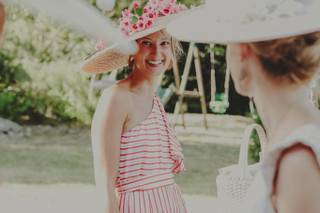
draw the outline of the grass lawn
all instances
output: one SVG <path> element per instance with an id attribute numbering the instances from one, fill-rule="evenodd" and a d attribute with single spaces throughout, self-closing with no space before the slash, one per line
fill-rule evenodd
<path id="1" fill-rule="evenodd" d="M 218 169 L 223 167 L 238 162 L 238 157 L 239 149 L 235 146 L 228 146 L 213 144 L 196 143 L 192 144 L 184 144 L 183 146 L 185 158 L 186 172 L 176 176 L 177 183 L 181 186 L 184 193 L 195 194 L 216 195 L 216 182 L 215 180 L 218 173 Z"/>
<path id="2" fill-rule="evenodd" d="M 61 130 L 38 131 L 32 128 L 32 132 L 38 132 L 31 137 L 19 138 L 21 139 L 0 140 L 0 182 L 30 184 L 78 183 L 89 184 L 93 184 L 93 167 L 89 133 L 89 129 L 79 130 Z M 216 195 L 215 177 L 216 177 L 218 168 L 237 162 L 239 148 L 235 146 L 228 146 L 193 142 L 183 143 L 183 146 L 187 171 L 176 177 L 177 182 L 185 193 L 192 194 L 197 194 Z"/>

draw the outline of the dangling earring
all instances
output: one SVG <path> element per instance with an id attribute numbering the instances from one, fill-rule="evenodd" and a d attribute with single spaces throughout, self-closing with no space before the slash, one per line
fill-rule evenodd
<path id="1" fill-rule="evenodd" d="M 130 56 L 128 60 L 128 66 L 132 71 L 134 69 L 135 61 L 134 62 L 134 57 L 132 56 Z"/>

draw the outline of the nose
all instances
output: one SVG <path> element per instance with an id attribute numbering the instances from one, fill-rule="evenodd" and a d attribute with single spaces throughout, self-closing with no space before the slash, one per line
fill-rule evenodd
<path id="1" fill-rule="evenodd" d="M 159 55 L 161 51 L 161 47 L 160 44 L 156 44 L 152 45 L 151 55 L 152 54 L 154 56 L 158 56 Z"/>

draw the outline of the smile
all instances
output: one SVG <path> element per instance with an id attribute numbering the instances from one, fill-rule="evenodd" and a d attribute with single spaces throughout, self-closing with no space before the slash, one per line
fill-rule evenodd
<path id="1" fill-rule="evenodd" d="M 163 60 L 147 60 L 146 62 L 151 65 L 161 65 L 163 62 Z"/>

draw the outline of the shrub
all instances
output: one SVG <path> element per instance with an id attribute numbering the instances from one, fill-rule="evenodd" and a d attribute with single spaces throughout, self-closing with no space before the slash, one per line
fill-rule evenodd
<path id="1" fill-rule="evenodd" d="M 26 11 L 13 7 L 9 7 L 7 21 L 5 38 L 0 56 L 1 73 L 0 78 L 0 89 L 1 93 L 0 98 L 1 103 L 0 110 L 0 116 L 5 117 L 20 122 L 34 122 L 77 121 L 83 124 L 89 124 L 95 102 L 94 97 L 91 104 L 87 99 L 88 95 L 89 81 L 88 75 L 80 72 L 77 63 L 81 61 L 91 50 L 93 46 L 93 42 L 81 36 L 71 32 L 63 26 L 58 26 L 54 25 L 48 20 L 40 16 L 32 16 Z"/>

